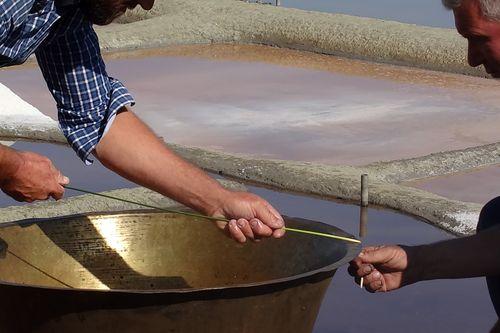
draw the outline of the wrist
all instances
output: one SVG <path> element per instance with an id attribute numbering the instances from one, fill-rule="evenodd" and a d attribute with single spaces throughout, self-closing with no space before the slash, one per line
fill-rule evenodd
<path id="1" fill-rule="evenodd" d="M 211 193 L 214 194 L 211 200 L 207 200 L 202 210 L 205 215 L 210 216 L 218 216 L 222 217 L 225 216 L 225 208 L 227 204 L 228 200 L 230 200 L 232 192 L 228 190 L 221 186 L 217 191 Z"/>
<path id="2" fill-rule="evenodd" d="M 424 246 L 401 246 L 406 253 L 407 257 L 407 265 L 405 277 L 405 285 L 413 284 L 420 281 L 425 280 L 425 251 Z"/>
<path id="3" fill-rule="evenodd" d="M 2 184 L 13 178 L 17 172 L 24 162 L 24 161 L 20 153 L 13 149 L 4 146 L 0 146 L 0 184 Z"/>

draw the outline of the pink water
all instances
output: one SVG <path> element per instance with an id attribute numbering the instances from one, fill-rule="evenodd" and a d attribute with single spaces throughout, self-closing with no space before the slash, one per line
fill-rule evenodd
<path id="1" fill-rule="evenodd" d="M 445 150 L 458 149 L 500 141 L 500 113 L 497 106 L 500 101 L 497 92 L 500 85 L 497 81 L 357 61 L 261 46 L 219 46 L 193 46 L 113 55 L 107 62 L 109 73 L 123 81 L 138 100 L 134 111 L 168 141 L 236 153 L 248 154 L 271 158 L 312 161 L 333 164 L 362 164 L 375 161 L 407 158 Z M 55 106 L 36 67 L 0 72 L 1 81 L 50 116 L 55 117 Z"/>

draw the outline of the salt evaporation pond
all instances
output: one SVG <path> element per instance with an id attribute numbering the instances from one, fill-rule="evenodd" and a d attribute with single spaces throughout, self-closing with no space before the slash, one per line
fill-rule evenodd
<path id="1" fill-rule="evenodd" d="M 457 173 L 450 174 L 413 181 L 404 183 L 406 185 L 432 192 L 450 199 L 476 203 L 485 204 L 492 199 L 500 195 L 500 187 L 497 180 L 500 179 L 500 165 L 497 164 L 488 166 L 476 168 Z"/>
<path id="2" fill-rule="evenodd" d="M 125 82 L 138 101 L 134 111 L 167 141 L 236 153 L 250 154 L 270 158 L 358 165 L 376 161 L 414 157 L 440 151 L 465 148 L 500 141 L 499 83 L 493 80 L 357 61 L 310 53 L 259 46 L 207 45 L 174 47 L 165 49 L 119 53 L 111 55 L 107 61 L 109 73 Z M 56 118 L 54 105 L 37 68 L 24 68 L 1 71 L 1 82 L 46 114 Z"/>
<path id="3" fill-rule="evenodd" d="M 375 329 L 382 332 L 404 332 L 440 331 L 470 332 L 487 331 L 497 318 L 490 303 L 484 279 L 449 280 L 426 282 L 407 287 L 397 292 L 373 295 L 361 290 L 352 280 L 345 268 L 341 268 L 336 274 L 324 300 L 315 327 L 314 333 L 333 332 L 371 332 Z M 315 220 L 334 225 L 356 235 L 359 227 L 359 207 L 325 200 L 278 192 L 266 189 L 250 186 L 249 190 L 267 199 L 284 214 Z M 363 244 L 368 245 L 391 243 L 417 244 L 448 239 L 452 236 L 427 224 L 410 217 L 392 212 L 370 208 L 368 214 L 368 232 Z M 13 147 L 18 149 L 34 151 L 47 156 L 71 179 L 72 185 L 96 191 L 110 190 L 119 187 L 133 187 L 133 184 L 108 171 L 98 163 L 90 167 L 85 167 L 69 148 L 46 144 L 35 144 L 18 142 Z M 0 194 L 0 207 L 14 204 L 13 200 Z M 67 196 L 75 195 L 75 192 L 67 191 Z"/>

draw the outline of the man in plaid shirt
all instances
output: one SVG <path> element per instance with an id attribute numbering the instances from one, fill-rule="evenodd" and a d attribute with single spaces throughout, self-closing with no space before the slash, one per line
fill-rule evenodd
<path id="1" fill-rule="evenodd" d="M 126 11 L 139 5 L 146 10 L 152 9 L 154 0 L 0 0 L 0 67 L 23 63 L 34 52 L 40 68 L 57 105 L 60 126 L 70 145 L 87 165 L 92 163 L 91 155 L 95 156 L 105 166 L 126 178 L 169 197 L 207 215 L 233 219 L 227 224 L 218 224 L 222 228 L 226 228 L 234 239 L 241 242 L 260 237 L 280 237 L 284 235 L 282 217 L 272 206 L 260 197 L 244 192 L 232 192 L 225 189 L 201 170 L 183 160 L 168 149 L 147 126 L 132 113 L 130 108 L 134 103 L 134 99 L 120 81 L 108 76 L 100 51 L 97 36 L 91 24 L 106 25 Z M 18 200 L 31 201 L 50 197 L 61 198 L 64 192 L 63 186 L 70 182 L 46 158 L 32 153 L 18 152 L 0 145 L 0 189 Z"/>

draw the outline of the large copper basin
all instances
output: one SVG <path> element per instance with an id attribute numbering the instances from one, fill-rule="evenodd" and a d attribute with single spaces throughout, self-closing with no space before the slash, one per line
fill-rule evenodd
<path id="1" fill-rule="evenodd" d="M 93 214 L 13 223 L 0 227 L 0 332 L 143 332 L 311 332 L 324 294 L 336 269 L 353 258 L 359 250 L 359 245 L 313 236 L 289 233 L 281 240 L 272 239 L 240 245 L 229 239 L 209 222 L 190 217 L 147 211 L 113 214 Z M 337 228 L 317 222 L 287 218 L 288 226 L 351 236 Z"/>

